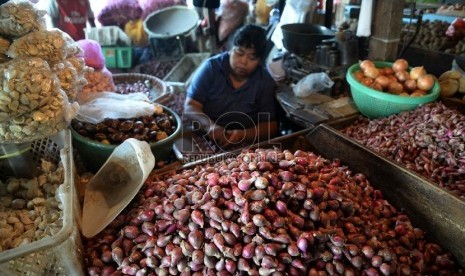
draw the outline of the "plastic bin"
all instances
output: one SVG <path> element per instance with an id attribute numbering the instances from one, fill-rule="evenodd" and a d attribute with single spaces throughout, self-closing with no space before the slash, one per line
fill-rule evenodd
<path id="1" fill-rule="evenodd" d="M 194 53 L 190 54 L 187 54 L 182 58 L 180 60 L 166 76 L 163 80 L 169 85 L 171 85 L 175 90 L 179 91 L 183 91 L 187 88 L 190 83 L 195 72 L 200 65 L 206 60 L 210 57 L 211 53 Z"/>
<path id="2" fill-rule="evenodd" d="M 133 63 L 133 52 L 132 47 L 117 47 L 116 50 L 116 57 L 117 61 L 116 64 L 117 68 L 131 68 Z"/>
<path id="3" fill-rule="evenodd" d="M 102 47 L 102 52 L 105 59 L 105 66 L 108 68 L 116 68 L 117 66 L 117 48 L 115 47 Z"/>
<path id="4" fill-rule="evenodd" d="M 84 30 L 86 39 L 91 39 L 96 41 L 102 46 L 131 46 L 131 40 L 122 29 L 117 26 L 105 26 L 101 27 L 85 28 Z"/>
<path id="5" fill-rule="evenodd" d="M 105 66 L 108 68 L 131 68 L 133 64 L 133 51 L 132 47 L 102 47 L 102 51 L 105 59 Z"/>
<path id="6" fill-rule="evenodd" d="M 31 143 L 34 162 L 38 162 L 42 157 L 57 163 L 61 159 L 64 169 L 64 182 L 59 188 L 57 192 L 60 196 L 63 207 L 63 227 L 56 235 L 44 238 L 40 240 L 11 249 L 0 252 L 0 275 L 84 275 L 83 270 L 83 252 L 79 229 L 80 209 L 75 188 L 74 175 L 74 167 L 73 163 L 70 130 L 63 130 L 53 137 L 37 140 Z"/>

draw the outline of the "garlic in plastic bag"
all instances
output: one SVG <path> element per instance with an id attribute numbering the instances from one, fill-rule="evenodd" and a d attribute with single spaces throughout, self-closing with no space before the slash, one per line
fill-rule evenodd
<path id="1" fill-rule="evenodd" d="M 47 13 L 43 10 L 38 10 L 30 1 L 26 0 L 11 0 L 6 3 L 0 6 L 0 34 L 15 37 L 19 37 L 36 30 L 44 30 L 46 26 L 44 15 Z"/>
<path id="2" fill-rule="evenodd" d="M 47 30 L 35 31 L 25 35 L 15 40 L 10 46 L 6 54 L 12 58 L 21 57 L 39 57 L 51 63 L 59 62 L 70 56 L 76 55 L 82 51 L 78 45 L 68 34 L 58 29 L 51 30 Z"/>

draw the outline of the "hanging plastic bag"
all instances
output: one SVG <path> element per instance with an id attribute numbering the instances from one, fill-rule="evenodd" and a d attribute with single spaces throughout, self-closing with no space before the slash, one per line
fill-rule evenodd
<path id="1" fill-rule="evenodd" d="M 331 88 L 334 84 L 334 83 L 329 77 L 326 73 L 321 72 L 317 73 L 310 74 L 303 78 L 294 86 L 293 91 L 295 96 L 301 98 L 306 97 L 313 93 L 321 91 L 327 88 Z"/>
<path id="2" fill-rule="evenodd" d="M 102 9 L 97 15 L 97 20 L 104 26 L 111 26 L 115 25 L 118 26 L 122 26 L 131 20 L 135 20 L 141 17 L 142 9 L 139 4 L 137 0 L 108 0 Z"/>
<path id="3" fill-rule="evenodd" d="M 76 119 L 83 122 L 87 122 L 95 124 L 102 122 L 105 119 L 135 118 L 145 116 L 149 116 L 153 115 L 156 109 L 160 105 L 151 103 L 147 95 L 143 93 L 139 93 L 121 94 L 113 92 L 101 92 L 99 93 L 80 93 L 78 96 L 78 101 L 80 105 L 79 113 L 77 114 Z"/>
<path id="4" fill-rule="evenodd" d="M 307 1 L 309 0 L 289 0 L 284 7 L 282 15 L 279 22 L 274 31 L 272 35 L 271 39 L 276 47 L 276 48 L 281 49 L 283 48 L 283 36 L 281 28 L 282 25 L 294 23 L 305 23 L 307 13 L 313 9 L 317 4 L 316 0 Z"/>
<path id="5" fill-rule="evenodd" d="M 143 27 L 143 22 L 140 18 L 136 20 L 132 20 L 126 23 L 124 29 L 125 32 L 131 40 L 134 45 L 139 46 L 143 46 L 141 47 L 148 45 L 148 37 Z"/>
<path id="6" fill-rule="evenodd" d="M 236 1 L 232 0 L 227 0 L 222 2 L 220 8 L 220 18 L 218 28 L 218 35 L 219 41 L 223 41 L 225 39 L 235 31 L 244 21 L 247 16 L 248 12 L 248 5 L 246 2 L 239 0 Z"/>
<path id="7" fill-rule="evenodd" d="M 465 20 L 462 18 L 456 18 L 448 27 L 445 34 L 446 34 L 447 37 L 451 37 L 451 38 L 459 40 L 463 38 L 465 35 Z"/>
<path id="8" fill-rule="evenodd" d="M 85 62 L 86 65 L 95 69 L 99 70 L 104 68 L 105 66 L 105 59 L 100 45 L 97 41 L 89 39 L 81 39 L 83 40 L 78 40 L 77 43 L 81 48 L 83 50 L 82 57 L 84 58 Z"/>

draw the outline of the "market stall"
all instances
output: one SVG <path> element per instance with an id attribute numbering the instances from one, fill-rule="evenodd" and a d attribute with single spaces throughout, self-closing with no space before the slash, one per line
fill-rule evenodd
<path id="1" fill-rule="evenodd" d="M 0 275 L 385 275 L 463 275 L 465 271 L 465 172 L 464 107 L 465 79 L 460 68 L 461 40 L 447 38 L 432 42 L 420 31 L 412 42 L 408 32 L 402 35 L 402 41 L 409 43 L 401 57 L 385 61 L 368 59 L 354 29 L 346 23 L 336 30 L 322 27 L 316 22 L 282 24 L 284 49 L 271 49 L 265 63 L 277 85 L 276 97 L 281 113 L 279 135 L 254 144 L 240 143 L 225 150 L 200 131 L 186 129 L 183 120 L 186 91 L 196 71 L 213 53 L 186 52 L 186 40 L 203 27 L 196 13 L 184 4 L 150 7 L 147 1 L 121 1 L 118 7 L 105 7 L 98 16 L 107 26 L 87 30 L 87 40 L 75 41 L 58 29 L 47 30 L 42 20 L 44 14 L 27 0 L 15 0 L 0 6 L 0 120 Z M 457 63 L 440 71 L 410 54 L 413 48 L 421 45 L 444 50 Z M 154 56 L 147 62 L 138 63 L 134 51 L 134 38 L 149 47 Z M 447 29 L 437 23 L 423 23 L 427 31 L 441 33 Z M 136 25 L 145 30 L 146 38 L 126 30 Z M 441 8 L 439 13 L 459 11 Z M 398 31 L 385 31 L 389 37 Z M 382 7 L 394 8 L 383 2 Z"/>

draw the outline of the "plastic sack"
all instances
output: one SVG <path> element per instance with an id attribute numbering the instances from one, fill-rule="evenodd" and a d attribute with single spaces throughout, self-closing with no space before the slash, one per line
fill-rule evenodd
<path id="1" fill-rule="evenodd" d="M 18 37 L 25 35 L 33 31 L 42 30 L 46 30 L 46 23 L 44 15 L 47 13 L 43 10 L 38 10 L 30 1 L 26 0 L 11 0 L 6 3 L 1 5 L 0 6 L 0 33 L 7 36 Z"/>
<path id="2" fill-rule="evenodd" d="M 132 20 L 126 23 L 124 27 L 124 31 L 128 36 L 131 40 L 134 45 L 143 47 L 144 46 L 148 45 L 148 37 L 143 27 L 143 21 L 140 19 L 136 20 Z"/>
<path id="3" fill-rule="evenodd" d="M 235 1 L 236 0 L 227 0 L 222 2 L 220 8 L 220 18 L 218 28 L 218 35 L 219 41 L 223 41 L 237 29 L 241 25 L 242 25 L 248 14 L 248 10 L 249 8 L 247 3 L 243 1 L 239 0 Z"/>
<path id="4" fill-rule="evenodd" d="M 97 70 L 89 71 L 85 73 L 85 77 L 87 81 L 87 84 L 83 87 L 82 91 L 85 92 L 96 92 L 111 91 L 115 91 L 115 86 L 113 81 L 112 74 L 105 66 L 102 70 Z"/>
<path id="5" fill-rule="evenodd" d="M 137 0 L 109 0 L 99 13 L 97 15 L 97 20 L 104 26 L 111 26 L 113 25 L 122 26 L 131 20 L 135 20 L 141 17 L 142 10 Z"/>
<path id="6" fill-rule="evenodd" d="M 145 116 L 150 116 L 154 114 L 156 104 L 150 103 L 148 96 L 146 94 L 142 93 L 121 94 L 114 92 L 102 92 L 100 93 L 87 93 L 79 94 L 78 99 L 80 106 L 79 112 L 77 115 L 76 119 L 80 121 L 95 124 L 99 123 L 106 119 L 135 118 Z"/>
<path id="7" fill-rule="evenodd" d="M 308 96 L 313 93 L 321 91 L 327 88 L 331 88 L 334 84 L 334 83 L 329 77 L 326 73 L 321 72 L 319 73 L 314 73 L 310 74 L 298 81 L 298 82 L 293 88 L 294 96 L 302 98 Z"/>
<path id="8" fill-rule="evenodd" d="M 84 59 L 86 65 L 95 69 L 99 70 L 104 68 L 105 64 L 105 58 L 104 58 L 100 44 L 97 41 L 89 39 L 83 39 L 76 42 L 83 51 L 82 56 Z"/>
<path id="9" fill-rule="evenodd" d="M 446 31 L 446 36 L 459 40 L 463 38 L 465 35 L 465 20 L 462 18 L 455 18 L 453 22 L 449 25 Z"/>
<path id="10" fill-rule="evenodd" d="M 78 54 L 82 51 L 76 42 L 66 33 L 58 29 L 34 31 L 17 39 L 12 43 L 6 54 L 12 58 L 21 57 L 39 57 L 51 63 L 59 62 L 68 57 Z"/>
<path id="11" fill-rule="evenodd" d="M 185 6 L 186 4 L 185 0 L 138 0 L 139 4 L 142 9 L 142 13 L 141 18 L 144 19 L 149 15 L 154 12 L 164 8 L 170 7 L 176 5 L 181 5 Z"/>

